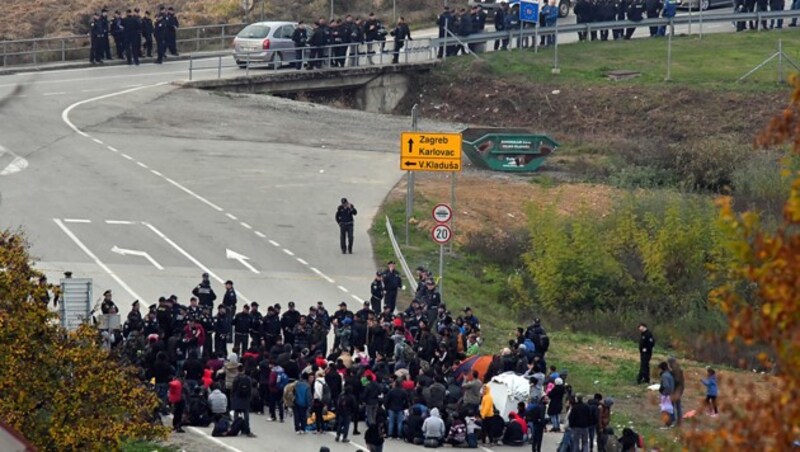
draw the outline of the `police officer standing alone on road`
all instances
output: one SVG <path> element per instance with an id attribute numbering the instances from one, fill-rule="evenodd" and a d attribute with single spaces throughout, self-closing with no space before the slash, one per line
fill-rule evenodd
<path id="1" fill-rule="evenodd" d="M 348 202 L 347 198 L 342 198 L 341 203 L 336 212 L 335 219 L 340 229 L 340 246 L 343 254 L 347 253 L 352 254 L 353 242 L 354 218 L 357 213 L 355 206 Z"/>

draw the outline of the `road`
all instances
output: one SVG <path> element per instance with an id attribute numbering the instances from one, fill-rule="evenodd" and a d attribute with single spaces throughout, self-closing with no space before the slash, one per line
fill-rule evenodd
<path id="1" fill-rule="evenodd" d="M 150 305 L 160 296 L 175 294 L 185 303 L 203 271 L 211 273 L 213 287 L 221 297 L 224 279 L 234 280 L 241 298 L 266 304 L 296 302 L 301 312 L 321 299 L 331 311 L 341 300 L 353 304 L 368 296 L 368 284 L 376 268 L 366 230 L 385 196 L 402 175 L 395 155 L 398 133 L 407 128 L 409 119 L 333 109 L 263 96 L 222 95 L 176 88 L 168 83 L 188 77 L 188 61 L 174 61 L 162 65 L 114 66 L 16 74 L 0 77 L 0 228 L 22 227 L 32 243 L 31 252 L 51 281 L 58 281 L 65 271 L 94 280 L 95 298 L 109 288 L 124 315 L 136 298 Z M 255 415 L 251 423 L 258 438 L 210 439 L 208 429 L 192 429 L 190 450 L 225 448 L 232 451 L 315 450 L 322 444 L 343 451 L 361 447 L 357 440 L 349 446 L 334 443 L 329 436 L 295 436 L 288 425 L 272 424 Z M 345 196 L 358 207 L 354 255 L 341 255 L 333 215 L 340 198 Z M 451 131 L 456 126 L 422 121 L 421 129 Z M 209 69 L 196 71 L 194 77 L 217 77 L 214 60 L 207 61 Z M 385 451 L 421 449 L 401 443 L 388 442 Z M 559 436 L 547 436 L 546 450 L 555 450 Z M 728 31 L 727 23 L 706 27 L 706 31 Z M 224 68 L 222 76 L 241 73 L 237 68 Z M 562 44 L 576 39 L 574 35 L 561 37 Z"/>

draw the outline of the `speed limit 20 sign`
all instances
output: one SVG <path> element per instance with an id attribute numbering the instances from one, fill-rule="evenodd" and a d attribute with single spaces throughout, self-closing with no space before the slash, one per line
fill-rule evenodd
<path id="1" fill-rule="evenodd" d="M 438 244 L 443 245 L 447 243 L 451 240 L 452 236 L 452 232 L 449 226 L 442 224 L 438 224 L 434 226 L 431 232 L 433 240 Z"/>

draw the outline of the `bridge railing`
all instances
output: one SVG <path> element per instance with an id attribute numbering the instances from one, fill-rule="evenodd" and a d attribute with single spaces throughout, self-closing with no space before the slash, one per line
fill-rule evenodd
<path id="1" fill-rule="evenodd" d="M 450 36 L 439 38 L 428 38 L 406 41 L 398 56 L 398 63 L 409 63 L 427 61 L 450 57 L 455 53 L 464 53 L 476 56 L 483 52 L 492 50 L 493 46 L 486 44 L 507 41 L 507 48 L 537 47 L 540 36 L 554 36 L 582 32 L 588 33 L 606 30 L 657 27 L 665 27 L 670 33 L 674 33 L 675 27 L 697 25 L 702 34 L 702 24 L 731 23 L 731 32 L 736 30 L 735 23 L 756 22 L 759 29 L 763 21 L 780 20 L 788 21 L 800 17 L 800 9 L 786 11 L 743 13 L 709 13 L 633 21 L 596 22 L 548 27 L 540 27 L 535 24 L 521 29 L 480 33 L 467 36 Z M 268 69 L 275 71 L 285 66 L 291 66 L 299 62 L 304 69 L 338 68 L 335 49 L 345 50 L 344 67 L 392 64 L 394 43 L 391 39 L 384 42 L 377 41 L 370 43 L 330 45 L 313 52 L 310 47 L 281 49 L 280 65 L 272 61 L 262 61 L 262 52 L 240 53 L 238 61 L 229 56 L 219 56 L 212 60 L 199 58 L 190 60 L 189 75 L 190 81 L 198 71 L 216 71 L 217 77 L 221 77 L 225 69 L 240 66 L 246 76 Z M 296 58 L 295 52 L 302 49 L 302 58 Z"/>
<path id="2" fill-rule="evenodd" d="M 88 34 L 59 37 L 12 40 L 0 42 L 0 63 L 3 67 L 58 62 L 64 62 L 83 59 L 88 60 L 91 46 L 91 41 Z M 180 28 L 177 31 L 177 46 L 179 52 L 193 52 L 217 50 L 222 50 L 230 48 L 232 40 L 247 24 L 241 23 L 234 24 L 220 24 Z M 114 37 L 109 37 L 110 49 L 112 56 L 116 57 Z M 154 43 L 153 51 L 157 50 Z"/>

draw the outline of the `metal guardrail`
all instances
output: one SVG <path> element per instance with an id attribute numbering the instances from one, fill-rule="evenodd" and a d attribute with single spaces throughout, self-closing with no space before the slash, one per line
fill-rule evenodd
<path id="1" fill-rule="evenodd" d="M 673 36 L 675 26 L 698 24 L 702 35 L 702 23 L 731 23 L 731 31 L 735 30 L 735 23 L 753 21 L 760 27 L 761 22 L 776 19 L 789 20 L 800 17 L 800 9 L 774 12 L 734 13 L 700 13 L 693 15 L 684 15 L 671 18 L 644 19 L 640 21 L 627 21 L 597 22 L 567 25 L 558 25 L 554 27 L 539 27 L 537 23 L 527 28 L 495 32 L 487 32 L 465 36 L 449 36 L 441 38 L 427 38 L 405 41 L 405 45 L 399 54 L 399 63 L 412 63 L 438 60 L 440 48 L 458 49 L 466 54 L 471 54 L 477 57 L 483 50 L 480 46 L 495 41 L 508 41 L 508 48 L 520 47 L 521 42 L 524 46 L 533 38 L 530 48 L 538 48 L 538 38 L 544 36 L 556 36 L 571 33 L 633 28 L 666 27 L 671 31 L 668 35 Z M 382 65 L 391 64 L 394 42 L 390 39 L 384 42 L 385 50 L 380 52 L 381 40 L 368 43 L 334 45 L 322 47 L 322 57 L 310 58 L 310 47 L 303 47 L 303 59 L 296 59 L 295 52 L 298 48 L 279 49 L 281 64 L 261 61 L 255 56 L 264 52 L 240 53 L 246 57 L 238 64 L 229 56 L 219 56 L 209 65 L 205 64 L 208 59 L 199 60 L 190 58 L 189 79 L 193 80 L 195 72 L 216 70 L 218 79 L 222 77 L 222 70 L 239 66 L 245 70 L 245 75 L 249 76 L 252 69 L 266 69 L 278 70 L 284 65 L 292 65 L 300 61 L 305 69 L 310 65 L 329 68 L 336 67 L 330 63 L 335 59 L 332 49 L 346 47 L 345 66 L 349 67 L 369 65 Z M 557 57 L 558 39 L 556 39 L 556 57 L 554 66 L 557 67 Z M 373 53 L 367 54 L 368 45 L 372 47 Z M 443 52 L 441 57 L 448 58 L 447 52 Z"/>
<path id="2" fill-rule="evenodd" d="M 3 67 L 52 62 L 64 62 L 89 58 L 91 44 L 89 35 L 76 35 L 61 37 L 28 39 L 4 41 L 0 42 L 0 61 Z M 229 48 L 231 40 L 248 24 L 240 23 L 234 24 L 224 24 L 179 28 L 177 32 L 177 46 L 179 52 L 186 52 L 206 50 L 221 50 Z M 116 54 L 113 37 L 109 37 L 112 55 Z M 155 54 L 156 48 L 154 41 L 153 51 Z"/>
<path id="3" fill-rule="evenodd" d="M 415 276 L 408 265 L 406 260 L 401 250 L 394 234 L 390 219 L 386 215 L 386 229 L 392 245 L 396 258 L 399 262 L 408 282 L 406 287 L 408 288 L 412 296 L 416 293 L 417 285 L 417 280 Z"/>

